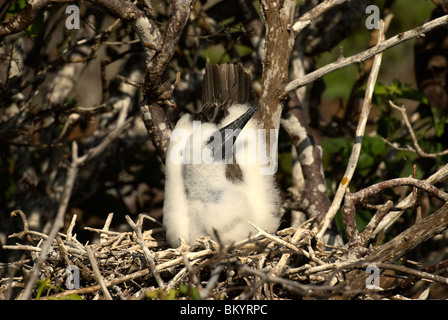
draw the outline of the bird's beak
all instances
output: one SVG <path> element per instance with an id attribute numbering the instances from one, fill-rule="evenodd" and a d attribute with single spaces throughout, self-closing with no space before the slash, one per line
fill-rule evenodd
<path id="1" fill-rule="evenodd" d="M 257 105 L 250 108 L 243 114 L 238 118 L 229 124 L 218 130 L 221 137 L 221 151 L 220 155 L 216 154 L 214 156 L 220 158 L 225 161 L 231 159 L 233 155 L 233 146 L 237 138 L 241 131 L 248 122 L 253 116 L 260 107 L 260 105 Z"/>

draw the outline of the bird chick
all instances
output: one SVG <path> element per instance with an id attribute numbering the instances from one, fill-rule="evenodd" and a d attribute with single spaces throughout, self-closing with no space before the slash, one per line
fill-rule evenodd
<path id="1" fill-rule="evenodd" d="M 211 236 L 224 244 L 235 242 L 246 238 L 255 232 L 249 222 L 269 232 L 275 232 L 279 224 L 279 193 L 272 175 L 264 174 L 262 169 L 266 164 L 258 155 L 266 151 L 267 146 L 263 135 L 258 135 L 259 127 L 253 116 L 260 106 L 253 107 L 249 104 L 231 103 L 240 101 L 247 102 L 247 94 L 240 94 L 241 90 L 249 90 L 247 76 L 240 65 L 208 66 L 203 87 L 210 89 L 210 82 L 215 82 L 212 86 L 220 92 L 232 92 L 234 96 L 216 100 L 215 94 L 213 103 L 205 103 L 201 115 L 184 115 L 177 123 L 170 138 L 166 162 L 165 197 L 163 212 L 163 223 L 165 227 L 167 240 L 174 247 L 178 246 L 182 237 L 190 246 L 201 236 Z"/>

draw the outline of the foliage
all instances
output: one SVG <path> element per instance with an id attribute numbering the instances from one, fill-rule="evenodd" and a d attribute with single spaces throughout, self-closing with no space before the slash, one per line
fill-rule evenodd
<path id="1" fill-rule="evenodd" d="M 184 284 L 180 284 L 178 289 L 172 289 L 167 293 L 162 289 L 158 289 L 150 291 L 145 294 L 148 299 L 167 300 L 176 300 L 182 297 L 186 297 L 191 300 L 200 300 L 201 298 L 200 294 L 197 288 L 191 285 Z"/>
<path id="2" fill-rule="evenodd" d="M 64 290 L 63 288 L 52 285 L 51 282 L 50 277 L 47 277 L 46 279 L 40 280 L 37 281 L 35 286 L 37 290 L 35 301 L 40 299 L 42 294 L 44 293 L 48 293 L 50 290 L 59 292 Z M 81 296 L 77 294 L 71 294 L 56 298 L 51 298 L 48 300 L 82 300 Z"/>
<path id="3" fill-rule="evenodd" d="M 77 142 L 80 157 L 106 141 L 118 122 L 119 110 L 115 103 L 124 97 L 131 98 L 126 127 L 95 159 L 80 167 L 68 207 L 64 230 L 75 213 L 78 220 L 74 231 L 80 241 L 91 241 L 92 237 L 83 227 L 102 227 L 109 211 L 117 213 L 111 229 L 123 226 L 125 213 L 134 216 L 145 211 L 157 221 L 161 221 L 164 190 L 163 165 L 142 123 L 140 111 L 141 93 L 140 81 L 144 78 L 143 49 L 136 34 L 129 25 L 87 2 L 80 1 L 83 27 L 79 30 L 65 30 L 64 25 L 64 6 L 55 3 L 41 10 L 19 36 L 8 37 L 1 43 L 0 68 L 7 71 L 0 78 L 0 233 L 0 244 L 12 243 L 5 235 L 15 233 L 18 226 L 9 217 L 10 211 L 20 208 L 29 216 L 32 230 L 47 230 L 57 211 L 70 165 L 73 143 Z M 375 87 L 372 110 L 355 174 L 350 184 L 350 191 L 354 192 L 388 179 L 414 175 L 414 164 L 417 168 L 416 178 L 424 179 L 448 162 L 448 156 L 425 158 L 403 148 L 414 144 L 403 122 L 402 117 L 389 106 L 389 101 L 408 107 L 410 116 L 416 110 L 421 111 L 420 119 L 411 122 L 418 141 L 424 152 L 435 153 L 448 149 L 447 117 L 429 105 L 429 98 L 422 93 L 413 79 L 413 42 L 409 41 L 385 52 L 379 81 Z M 192 14 L 161 81 L 174 89 L 172 97 L 176 107 L 164 111 L 173 125 L 184 113 L 197 111 L 201 105 L 200 93 L 203 68 L 208 60 L 213 63 L 239 62 L 252 71 L 256 90 L 259 95 L 263 68 L 270 64 L 259 56 L 251 38 L 256 31 L 245 27 L 241 13 L 225 1 L 204 1 L 192 1 Z M 352 91 L 357 99 L 365 95 L 365 85 L 357 89 L 354 84 L 364 64 L 336 71 L 308 86 L 303 106 L 309 106 L 310 126 L 317 142 L 323 149 L 322 162 L 330 200 L 343 176 L 356 137 L 353 133 L 359 116 L 344 117 Z M 322 52 L 306 55 L 301 50 L 319 41 L 333 24 L 306 29 L 293 53 L 295 57 L 303 54 L 307 73 L 338 59 L 342 45 L 344 57 L 366 49 L 372 32 L 362 27 L 352 29 L 340 42 L 332 43 Z M 420 0 L 409 6 L 405 0 L 398 0 L 389 34 L 394 35 L 419 25 L 429 17 L 434 5 L 430 1 Z M 293 181 L 293 158 L 290 137 L 280 129 L 278 182 L 286 198 Z M 200 299 L 199 289 L 191 284 L 181 284 L 169 291 L 154 289 L 146 294 L 147 299 Z M 169 1 L 156 1 L 151 13 L 162 32 L 170 16 Z M 1 22 L 19 15 L 28 3 L 24 0 L 16 0 L 8 7 L 0 6 Z M 36 300 L 50 292 L 63 290 L 47 278 L 36 283 Z M 388 240 L 416 220 L 414 212 L 408 212 L 387 235 Z M 357 207 L 356 222 L 359 231 L 363 230 L 373 215 L 373 210 Z M 403 194 L 396 190 L 389 190 L 370 199 L 376 204 L 401 199 Z M 0 249 L 0 262 L 21 258 Z M 335 217 L 339 232 L 344 235 L 345 230 L 340 213 Z M 417 252 L 415 260 L 423 259 L 433 249 L 429 244 L 424 252 Z M 255 13 L 264 22 L 258 1 L 253 1 Z M 312 1 L 297 1 L 296 16 L 304 6 Z M 391 1 L 372 1 L 381 8 Z M 81 299 L 79 295 L 69 295 L 67 299 Z M 362 19 L 351 24 L 358 26 L 363 24 Z M 283 77 L 296 77 L 290 67 L 290 74 Z M 332 14 L 330 18 L 337 18 L 340 14 Z M 437 206 L 430 201 L 431 210 Z M 137 1 L 138 6 L 147 1 Z"/>

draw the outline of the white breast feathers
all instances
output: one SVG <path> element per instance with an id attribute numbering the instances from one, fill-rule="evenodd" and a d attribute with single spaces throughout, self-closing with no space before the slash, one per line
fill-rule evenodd
<path id="1" fill-rule="evenodd" d="M 172 246 L 179 246 L 181 237 L 189 244 L 193 244 L 199 236 L 211 236 L 226 244 L 241 240 L 256 232 L 249 222 L 269 232 L 275 232 L 279 224 L 279 193 L 272 174 L 266 174 L 263 170 L 266 166 L 266 146 L 266 135 L 260 134 L 256 121 L 251 117 L 256 110 L 246 105 L 234 105 L 228 109 L 230 114 L 218 125 L 196 121 L 188 114 L 183 116 L 177 123 L 170 138 L 166 161 L 165 200 L 163 211 L 163 223 L 166 229 L 167 239 Z"/>

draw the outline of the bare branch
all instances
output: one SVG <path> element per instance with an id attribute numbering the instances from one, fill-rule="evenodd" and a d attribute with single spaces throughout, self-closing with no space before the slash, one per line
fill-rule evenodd
<path id="1" fill-rule="evenodd" d="M 322 2 L 306 13 L 295 21 L 292 29 L 296 34 L 303 30 L 306 27 L 312 23 L 315 19 L 319 17 L 323 14 L 330 9 L 347 1 L 348 0 L 328 0 Z"/>
<path id="2" fill-rule="evenodd" d="M 411 186 L 425 191 L 437 198 L 445 202 L 448 202 L 448 194 L 440 190 L 429 183 L 409 177 L 410 178 L 398 178 L 385 181 L 370 186 L 355 193 L 346 192 L 344 205 L 342 212 L 344 222 L 349 240 L 349 244 L 354 251 L 355 255 L 360 255 L 366 252 L 364 246 L 381 220 L 388 212 L 392 207 L 392 203 L 390 200 L 387 204 L 380 208 L 364 231 L 361 237 L 359 234 L 356 224 L 355 215 L 356 213 L 355 206 L 361 204 L 366 199 L 384 190 L 400 186 Z"/>
<path id="3" fill-rule="evenodd" d="M 447 203 L 435 212 L 423 219 L 422 219 L 390 241 L 373 251 L 364 258 L 364 262 L 379 263 L 394 263 L 401 257 L 418 245 L 426 241 L 435 235 L 445 230 L 448 226 L 448 205 Z M 332 297 L 332 299 L 351 299 L 361 290 L 365 288 L 366 276 L 365 271 L 352 271 L 347 275 L 346 284 L 352 289 L 336 297 Z"/>
<path id="4" fill-rule="evenodd" d="M 399 218 L 404 211 L 402 209 L 397 211 L 392 211 L 380 222 L 378 226 L 373 233 L 373 237 L 374 236 L 379 233 L 379 232 L 388 228 Z M 440 169 L 435 173 L 425 180 L 424 181 L 429 184 L 433 185 L 440 181 L 444 180 L 448 175 L 448 164 Z M 397 207 L 404 208 L 408 207 L 410 203 L 414 202 L 414 196 L 411 192 L 407 197 L 398 204 Z"/>
<path id="5" fill-rule="evenodd" d="M 21 297 L 22 300 L 28 300 L 30 296 L 41 269 L 50 249 L 51 245 L 55 238 L 59 230 L 63 225 L 64 217 L 69 201 L 78 171 L 79 166 L 81 165 L 82 161 L 78 156 L 78 149 L 76 141 L 72 142 L 72 161 L 68 171 L 63 193 L 62 192 L 59 208 L 50 232 L 42 247 L 42 251 L 34 267 L 26 286 L 23 294 Z"/>
<path id="6" fill-rule="evenodd" d="M 308 74 L 303 78 L 294 80 L 288 83 L 285 88 L 286 93 L 310 83 L 334 71 L 345 67 L 352 64 L 361 62 L 378 54 L 403 42 L 422 35 L 429 31 L 442 26 L 448 24 L 448 15 L 435 19 L 411 30 L 401 33 L 358 54 L 348 57 L 341 57 L 336 61 Z"/>
<path id="7" fill-rule="evenodd" d="M 142 115 L 143 121 L 153 144 L 157 151 L 162 161 L 165 162 L 166 153 L 171 132 L 171 125 L 167 117 L 164 109 L 168 106 L 173 106 L 175 105 L 171 98 L 174 87 L 170 82 L 163 82 L 162 77 L 167 66 L 170 61 L 183 30 L 189 17 L 190 9 L 188 0 L 172 0 L 171 5 L 172 13 L 161 42 L 160 50 L 153 60 L 149 62 L 143 86 L 144 99 L 140 108 Z"/>
<path id="8" fill-rule="evenodd" d="M 321 148 L 317 146 L 310 132 L 303 110 L 295 92 L 289 94 L 290 99 L 287 104 L 285 119 L 281 119 L 281 124 L 290 137 L 292 143 L 296 149 L 298 154 L 304 180 L 304 185 L 299 188 L 295 187 L 290 189 L 291 194 L 297 204 L 301 205 L 300 209 L 309 213 L 309 217 L 315 217 L 318 223 L 322 222 L 330 206 L 330 200 L 327 193 L 326 183 L 322 168 Z"/>
<path id="9" fill-rule="evenodd" d="M 262 13 L 264 17 L 266 34 L 265 39 L 265 53 L 263 63 L 262 90 L 260 101 L 262 106 L 263 112 L 257 112 L 254 117 L 259 121 L 261 129 L 267 129 L 267 141 L 270 141 L 270 129 L 278 129 L 280 125 L 280 118 L 284 100 L 287 97 L 283 95 L 282 85 L 287 81 L 290 55 L 294 44 L 294 38 L 287 28 L 291 23 L 294 16 L 295 5 L 295 1 L 267 1 L 263 0 L 261 3 Z"/>
<path id="10" fill-rule="evenodd" d="M 382 54 L 378 53 L 375 57 L 367 84 L 364 100 L 356 132 L 354 145 L 352 149 L 347 167 L 342 180 L 339 185 L 330 208 L 325 217 L 324 221 L 318 234 L 318 238 L 322 238 L 322 237 L 329 226 L 341 204 L 343 198 L 355 171 L 361 150 L 362 142 L 370 110 L 374 88 L 378 75 L 381 64 Z M 377 47 L 384 41 L 384 24 L 381 20 Z"/>
<path id="11" fill-rule="evenodd" d="M 1 23 L 0 32 L 0 42 L 2 42 L 5 37 L 9 35 L 17 33 L 26 29 L 32 22 L 37 15 L 42 9 L 50 4 L 55 3 L 69 3 L 73 0 L 29 0 L 24 8 L 19 15 L 16 16 L 11 20 L 6 23 L 5 22 Z"/>
<path id="12" fill-rule="evenodd" d="M 126 219 L 127 221 L 134 231 L 136 235 L 136 240 L 137 242 L 141 247 L 145 256 L 146 260 L 148 263 L 152 273 L 158 284 L 160 288 L 163 288 L 164 286 L 163 280 L 161 278 L 159 273 L 156 269 L 154 260 L 151 253 L 148 248 L 143 239 L 143 236 L 141 230 L 141 225 L 136 225 L 128 215 L 126 215 Z"/>
<path id="13" fill-rule="evenodd" d="M 404 150 L 408 151 L 412 151 L 416 153 L 421 157 L 432 158 L 443 156 L 448 154 L 448 150 L 443 150 L 445 151 L 435 153 L 431 153 L 429 154 L 422 150 L 419 144 L 416 136 L 413 129 L 408 117 L 406 113 L 406 108 L 403 106 L 400 107 L 396 105 L 391 101 L 389 101 L 389 105 L 400 112 L 413 141 L 414 147 L 415 149 L 409 146 Z"/>
<path id="14" fill-rule="evenodd" d="M 89 246 L 85 246 L 85 249 L 87 253 L 90 263 L 96 279 L 101 288 L 102 291 L 107 301 L 108 300 L 112 300 L 112 298 L 109 292 L 99 269 L 98 266 L 94 253 L 91 247 Z"/>

